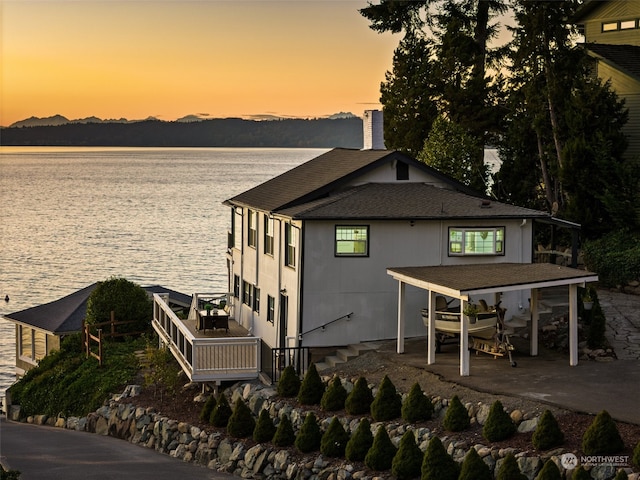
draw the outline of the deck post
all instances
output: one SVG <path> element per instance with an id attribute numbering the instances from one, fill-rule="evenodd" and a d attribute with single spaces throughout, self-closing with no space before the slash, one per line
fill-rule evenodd
<path id="1" fill-rule="evenodd" d="M 538 335 L 539 313 L 538 295 L 539 291 L 537 288 L 531 288 L 531 300 L 530 306 L 531 310 L 530 339 L 530 356 L 538 356 Z"/>
<path id="2" fill-rule="evenodd" d="M 470 357 L 468 345 L 468 332 L 469 318 L 463 313 L 468 301 L 461 301 L 460 304 L 460 365 L 460 376 L 469 376 L 469 365 Z"/>
<path id="3" fill-rule="evenodd" d="M 427 336 L 428 344 L 428 359 L 427 363 L 430 365 L 435 363 L 436 353 L 436 341 L 435 318 L 435 297 L 436 295 L 434 291 L 428 289 L 428 338 Z"/>
<path id="4" fill-rule="evenodd" d="M 404 353 L 404 344 L 405 322 L 405 283 L 399 280 L 398 299 L 398 308 L 397 331 L 397 353 L 399 354 Z"/>
<path id="5" fill-rule="evenodd" d="M 569 339 L 570 361 L 570 366 L 574 366 L 578 365 L 578 325 L 577 318 L 578 320 L 577 309 L 577 284 L 569 284 Z"/>

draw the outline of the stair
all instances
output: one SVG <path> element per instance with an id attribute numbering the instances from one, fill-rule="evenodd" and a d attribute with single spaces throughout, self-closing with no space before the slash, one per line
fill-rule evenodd
<path id="1" fill-rule="evenodd" d="M 359 356 L 363 352 L 372 350 L 376 350 L 381 346 L 371 342 L 364 342 L 357 344 L 352 344 L 345 347 L 337 349 L 333 355 L 328 355 L 320 362 L 315 363 L 317 371 L 321 371 L 349 361 L 350 360 Z"/>

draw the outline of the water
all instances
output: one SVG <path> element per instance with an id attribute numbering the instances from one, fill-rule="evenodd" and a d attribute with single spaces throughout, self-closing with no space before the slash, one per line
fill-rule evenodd
<path id="1" fill-rule="evenodd" d="M 225 255 L 231 213 L 223 201 L 322 153 L 326 149 L 152 148 L 64 148 L 2 147 L 0 153 L 0 316 L 55 300 L 97 281 L 105 280 L 112 276 L 124 277 L 141 285 L 157 284 L 188 294 L 198 292 L 227 290 Z M 0 397 L 15 378 L 15 328 L 13 323 L 0 319 Z M 6 294 L 11 299 L 8 303 L 3 300 Z"/>

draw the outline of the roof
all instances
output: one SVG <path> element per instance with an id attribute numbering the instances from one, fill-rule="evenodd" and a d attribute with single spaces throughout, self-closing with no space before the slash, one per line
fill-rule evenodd
<path id="1" fill-rule="evenodd" d="M 351 188 L 334 195 L 284 209 L 278 213 L 297 219 L 312 219 L 316 220 L 327 219 L 450 219 L 485 218 L 489 219 L 504 218 L 548 218 L 548 213 L 493 201 L 423 183 L 369 183 Z"/>
<path id="2" fill-rule="evenodd" d="M 529 289 L 598 281 L 597 273 L 545 263 L 532 263 L 528 264 L 514 263 L 491 263 L 489 264 L 475 264 L 436 266 L 395 267 L 387 269 L 387 273 L 396 279 L 418 287 L 443 293 L 459 298 L 466 295 Z"/>
<path id="3" fill-rule="evenodd" d="M 589 43 L 584 45 L 591 54 L 607 62 L 616 66 L 620 70 L 640 80 L 640 62 L 637 60 L 640 59 L 640 46 L 632 45 L 617 45 L 609 44 Z"/>
<path id="4" fill-rule="evenodd" d="M 427 165 L 399 152 L 390 150 L 359 150 L 336 148 L 228 200 L 225 204 L 247 206 L 266 211 L 273 212 L 292 206 L 302 204 L 326 196 L 342 187 L 347 186 L 350 181 L 375 168 L 382 164 L 398 160 L 422 170 L 450 185 L 456 190 L 472 193 L 469 188 Z"/>
<path id="5" fill-rule="evenodd" d="M 87 300 L 99 283 L 94 283 L 57 300 L 5 315 L 4 318 L 10 321 L 27 325 L 59 335 L 67 333 L 81 331 L 82 322 L 86 315 Z M 143 287 L 148 293 L 169 293 L 172 303 L 183 304 L 188 307 L 191 302 L 191 297 L 182 293 L 156 285 L 157 286 Z"/>

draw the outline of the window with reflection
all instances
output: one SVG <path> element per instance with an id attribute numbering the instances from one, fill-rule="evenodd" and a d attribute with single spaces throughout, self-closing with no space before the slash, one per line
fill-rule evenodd
<path id="1" fill-rule="evenodd" d="M 475 227 L 469 228 L 449 227 L 449 256 L 455 256 L 478 255 L 504 255 L 504 227 L 480 228 Z"/>
<path id="2" fill-rule="evenodd" d="M 335 227 L 335 252 L 336 256 L 368 256 L 369 252 L 369 227 L 361 225 L 359 226 L 347 226 L 339 225 Z"/>

